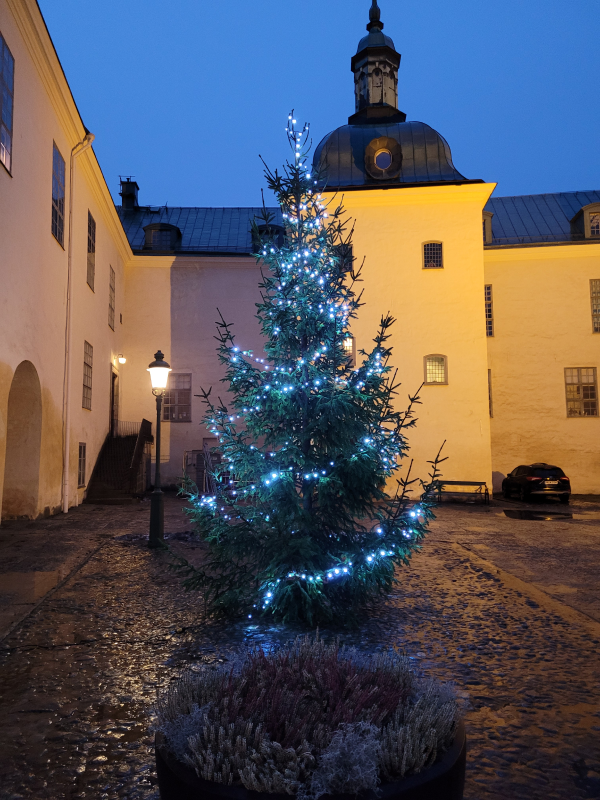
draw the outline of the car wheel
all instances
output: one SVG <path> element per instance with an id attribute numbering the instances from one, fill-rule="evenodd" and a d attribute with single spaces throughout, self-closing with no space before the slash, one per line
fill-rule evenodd
<path id="1" fill-rule="evenodd" d="M 529 495 L 525 488 L 526 487 L 520 487 L 519 492 L 519 499 L 523 502 L 527 502 L 529 498 Z"/>
<path id="2" fill-rule="evenodd" d="M 504 499 L 510 499 L 511 495 L 510 489 L 507 487 L 503 487 L 502 492 Z"/>
<path id="3" fill-rule="evenodd" d="M 559 499 L 562 504 L 569 504 L 570 499 L 569 495 L 561 495 Z"/>

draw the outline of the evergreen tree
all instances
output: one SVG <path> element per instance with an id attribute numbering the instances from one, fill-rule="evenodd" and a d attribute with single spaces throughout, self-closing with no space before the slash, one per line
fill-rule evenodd
<path id="1" fill-rule="evenodd" d="M 222 462 L 214 468 L 216 493 L 204 497 L 188 482 L 189 514 L 209 551 L 200 570 L 181 560 L 179 566 L 187 575 L 185 586 L 203 590 L 209 611 L 254 616 L 269 614 L 281 620 L 314 623 L 346 619 L 391 590 L 396 566 L 407 564 L 413 551 L 419 547 L 432 514 L 432 485 L 441 459 L 437 456 L 419 502 L 410 501 L 410 477 L 397 478 L 397 491 L 391 496 L 385 492 L 408 450 L 405 431 L 416 423 L 412 412 L 419 397 L 410 397 L 407 411 L 394 408 L 399 385 L 390 364 L 389 330 L 395 320 L 389 315 L 383 317 L 369 352 L 360 351 L 360 364 L 355 367 L 344 342 L 351 341 L 349 325 L 362 304 L 354 289 L 361 272 L 354 269 L 349 226 L 341 204 L 325 204 L 319 189 L 325 176 L 311 174 L 307 125 L 300 131 L 290 115 L 286 133 L 294 155 L 281 172 L 265 169 L 266 182 L 278 199 L 285 225 L 285 238 L 273 228 L 269 212 L 253 231 L 262 272 L 262 301 L 256 306 L 267 358 L 261 358 L 237 345 L 231 324 L 222 318 L 217 325 L 218 353 L 231 399 L 228 405 L 203 390 L 207 411 L 205 423 L 218 439 Z"/>

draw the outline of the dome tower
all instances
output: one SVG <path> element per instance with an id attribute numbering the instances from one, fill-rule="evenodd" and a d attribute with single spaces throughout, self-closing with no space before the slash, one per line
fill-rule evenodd
<path id="1" fill-rule="evenodd" d="M 454 166 L 449 145 L 443 137 L 424 122 L 406 122 L 406 114 L 398 109 L 398 72 L 401 58 L 391 38 L 383 33 L 384 26 L 377 0 L 372 0 L 367 27 L 368 34 L 361 39 L 356 52 L 351 61 L 355 90 L 355 112 L 348 118 L 348 123 L 327 135 L 315 149 L 314 167 L 323 177 L 323 184 L 329 189 L 378 188 L 407 185 L 482 182 L 469 180 L 459 173 Z"/>

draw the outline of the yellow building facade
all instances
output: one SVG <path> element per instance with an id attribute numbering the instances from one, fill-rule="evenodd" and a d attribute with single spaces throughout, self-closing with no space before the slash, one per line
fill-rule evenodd
<path id="1" fill-rule="evenodd" d="M 163 415 L 163 475 L 165 483 L 178 483 L 184 470 L 202 482 L 202 452 L 215 441 L 202 425 L 201 388 L 222 392 L 214 338 L 217 309 L 234 325 L 239 344 L 260 354 L 262 346 L 255 314 L 260 272 L 253 255 L 252 226 L 258 208 L 169 208 L 141 204 L 134 180 L 121 182 L 122 204 L 115 206 L 35 0 L 0 0 L 0 45 L 3 49 L 0 137 L 0 269 L 3 291 L 0 301 L 0 489 L 3 519 L 56 513 L 84 501 L 111 440 L 139 428 L 142 419 L 154 422 L 155 408 L 146 369 L 156 350 L 162 349 L 173 369 Z M 409 122 L 397 106 L 400 57 L 383 28 L 377 3 L 373 3 L 367 33 L 352 59 L 356 108 L 347 123 L 326 136 L 315 150 L 315 168 L 324 172 L 322 190 L 327 198 L 344 192 L 344 204 L 355 225 L 353 257 L 366 263 L 362 273 L 365 304 L 352 330 L 357 349 L 368 348 L 383 313 L 396 317 L 391 341 L 402 387 L 398 400 L 402 406 L 419 390 L 418 425 L 409 433 L 414 476 L 424 478 L 443 441 L 446 480 L 483 481 L 497 492 L 505 475 L 519 465 L 542 461 L 563 467 L 575 493 L 600 493 L 599 418 L 597 376 L 600 359 L 600 192 L 510 198 L 494 197 L 495 184 L 466 178 L 455 169 L 447 142 L 424 122 Z M 273 211 L 284 235 L 279 209 Z"/>

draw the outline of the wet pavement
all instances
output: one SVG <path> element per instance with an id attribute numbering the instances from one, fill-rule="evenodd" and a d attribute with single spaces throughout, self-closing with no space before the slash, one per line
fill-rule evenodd
<path id="1" fill-rule="evenodd" d="M 282 642 L 297 633 L 289 627 L 239 624 L 227 626 L 204 621 L 200 597 L 182 591 L 178 577 L 168 568 L 168 556 L 146 548 L 149 503 L 122 507 L 83 506 L 64 516 L 32 523 L 10 523 L 0 529 L 0 595 L 5 611 L 0 651 L 0 798 L 72 799 L 157 798 L 148 710 L 157 691 L 188 666 L 224 659 L 243 641 Z M 491 507 L 443 506 L 421 553 L 415 557 L 386 605 L 357 631 L 341 634 L 344 640 L 369 650 L 395 645 L 407 651 L 416 664 L 444 680 L 453 680 L 469 707 L 466 716 L 469 746 L 466 800 L 582 800 L 600 797 L 600 540 L 599 502 L 575 502 L 572 507 L 538 506 L 533 510 L 574 513 L 573 519 L 513 519 L 503 509 L 525 510 L 522 504 L 496 501 Z M 186 532 L 189 527 L 176 498 L 167 499 L 166 528 L 171 546 L 193 561 L 203 552 Z"/>

